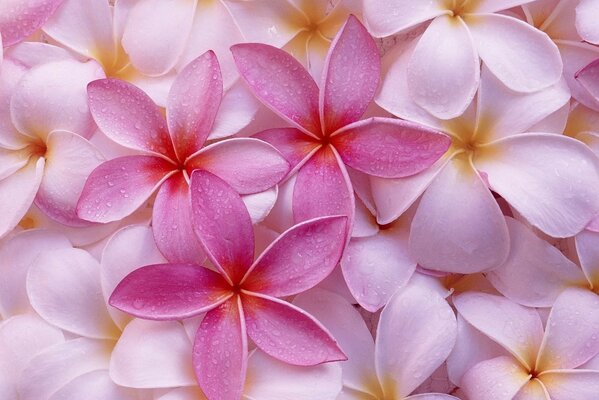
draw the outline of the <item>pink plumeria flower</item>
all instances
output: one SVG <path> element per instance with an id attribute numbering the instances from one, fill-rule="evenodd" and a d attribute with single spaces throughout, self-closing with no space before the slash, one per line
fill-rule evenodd
<path id="1" fill-rule="evenodd" d="M 290 166 L 274 147 L 257 139 L 245 138 L 228 139 L 203 148 L 222 98 L 222 82 L 218 62 L 213 52 L 207 52 L 188 65 L 177 77 L 169 94 L 166 120 L 155 104 L 143 91 L 124 81 L 110 79 L 93 82 L 88 87 L 90 109 L 100 129 L 115 142 L 145 154 L 121 157 L 105 162 L 93 171 L 86 183 L 78 203 L 78 213 L 84 219 L 96 222 L 109 222 L 123 218 L 137 209 L 159 188 L 153 211 L 153 228 L 157 244 L 167 259 L 173 262 L 197 262 L 202 252 L 192 230 L 189 197 L 189 176 L 194 169 L 203 169 L 218 174 L 242 194 L 258 193 L 272 187 L 284 177 Z"/>
<path id="2" fill-rule="evenodd" d="M 343 373 L 343 391 L 338 399 L 349 400 L 369 399 L 376 400 L 452 400 L 457 399 L 450 395 L 435 393 L 411 395 L 445 360 L 453 348 L 456 337 L 456 318 L 451 308 L 443 298 L 433 291 L 418 285 L 410 285 L 396 293 L 381 313 L 375 341 L 361 316 L 350 303 L 335 294 L 317 289 L 297 296 L 293 303 L 317 317 L 336 336 L 348 355 L 348 360 L 342 363 Z"/>
<path id="3" fill-rule="evenodd" d="M 298 172 L 293 194 L 293 215 L 296 222 L 324 215 L 349 215 L 351 227 L 354 213 L 354 196 L 346 165 L 368 174 L 384 177 L 400 177 L 412 175 L 426 169 L 439 158 L 449 145 L 448 138 L 434 130 L 396 119 L 375 118 L 359 121 L 374 95 L 379 82 L 380 61 L 375 42 L 358 20 L 351 15 L 332 44 L 326 60 L 320 90 L 306 69 L 290 55 L 282 50 L 263 44 L 238 44 L 231 49 L 241 74 L 257 97 L 268 107 L 288 121 L 294 127 L 269 129 L 254 136 L 277 146 L 293 167 L 292 173 Z"/>
<path id="4" fill-rule="evenodd" d="M 576 73 L 576 79 L 584 88 L 591 97 L 595 100 L 596 104 L 599 104 L 599 58 L 597 58 L 588 64 L 584 66 L 581 70 Z M 594 55 L 599 56 L 599 52 Z"/>
<path id="5" fill-rule="evenodd" d="M 576 20 L 575 24 L 578 34 L 587 42 L 597 45 L 599 45 L 599 29 L 596 22 L 596 16 L 599 15 L 599 3 L 595 0 L 581 0 L 575 8 L 576 16 Z"/>
<path id="6" fill-rule="evenodd" d="M 404 179 L 371 179 L 372 192 L 378 214 L 378 223 L 386 224 L 394 220 L 412 205 L 422 195 L 411 227 L 410 248 L 417 262 L 425 268 L 447 272 L 470 273 L 493 269 L 505 260 L 509 251 L 509 238 L 504 216 L 492 192 L 497 193 L 531 224 L 552 237 L 568 237 L 580 232 L 599 211 L 599 162 L 590 149 L 574 139 L 561 135 L 569 107 L 569 90 L 564 82 L 532 94 L 522 94 L 511 91 L 484 67 L 477 99 L 462 116 L 448 121 L 437 119 L 407 98 L 396 95 L 407 87 L 406 63 L 399 62 L 391 64 L 385 79 L 393 83 L 384 86 L 377 98 L 378 103 L 393 114 L 446 131 L 452 137 L 453 145 L 444 157 L 424 173 Z M 400 57 L 408 59 L 416 43 L 410 43 Z"/>
<path id="7" fill-rule="evenodd" d="M 558 297 L 550 312 L 545 329 L 537 311 L 518 305 L 503 297 L 473 292 L 455 296 L 454 303 L 461 317 L 488 340 L 484 345 L 480 345 L 474 340 L 469 340 L 468 347 L 463 348 L 459 363 L 474 365 L 461 377 L 461 387 L 469 399 L 492 400 L 573 400 L 593 400 L 599 391 L 599 371 L 580 367 L 599 353 L 599 296 L 583 289 L 573 288 L 565 291 Z M 491 358 L 478 362 L 479 357 L 489 351 L 491 340 L 500 346 L 500 354 Z"/>
<path id="8" fill-rule="evenodd" d="M 268 354 L 282 361 L 296 365 L 314 365 L 329 361 L 344 360 L 345 356 L 329 333 L 310 315 L 277 298 L 296 294 L 311 288 L 331 273 L 341 256 L 345 241 L 347 217 L 325 217 L 296 225 L 282 235 L 253 263 L 254 237 L 249 215 L 239 195 L 224 181 L 207 171 L 198 170 L 193 173 L 191 187 L 194 228 L 209 258 L 221 274 L 195 264 L 162 264 L 146 266 L 131 273 L 120 282 L 111 296 L 110 304 L 123 311 L 141 318 L 156 320 L 177 320 L 207 313 L 197 331 L 193 350 L 193 364 L 199 384 L 209 400 L 239 399 L 245 379 L 247 364 L 247 333 L 258 347 Z"/>
<path id="9" fill-rule="evenodd" d="M 562 64 L 557 47 L 544 33 L 517 19 L 497 12 L 526 3 L 533 0 L 486 0 L 480 1 L 458 0 L 434 0 L 430 1 L 408 0 L 367 0 L 364 4 L 364 14 L 370 32 L 377 37 L 389 36 L 427 21 L 431 22 L 419 39 L 414 52 L 405 60 L 408 76 L 408 91 L 400 95 L 408 95 L 420 106 L 438 118 L 443 119 L 455 118 L 464 112 L 474 97 L 479 84 L 481 59 L 489 70 L 503 83 L 513 90 L 520 92 L 534 92 L 554 84 L 561 78 Z"/>

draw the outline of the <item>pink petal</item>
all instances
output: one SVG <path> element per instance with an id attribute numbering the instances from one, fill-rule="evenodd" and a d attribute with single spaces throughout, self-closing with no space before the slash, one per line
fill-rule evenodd
<path id="1" fill-rule="evenodd" d="M 184 49 L 191 27 L 197 2 L 179 1 L 165 2 L 158 0 L 143 0 L 136 3 L 129 12 L 122 39 L 122 44 L 132 63 L 137 69 L 148 75 L 162 75 L 175 66 Z"/>
<path id="2" fill-rule="evenodd" d="M 442 297 L 433 291 L 416 285 L 410 285 L 395 294 L 384 309 L 380 318 L 376 335 L 376 347 L 375 352 L 376 372 L 386 398 L 402 398 L 410 394 L 444 362 L 454 345 L 456 338 L 456 320 L 452 309 Z"/>
<path id="3" fill-rule="evenodd" d="M 508 255 L 509 247 L 509 239 L 503 216 L 497 203 L 483 181 L 467 160 L 454 157 L 435 178 L 422 197 L 412 223 L 410 238 L 410 248 L 419 264 L 425 268 L 448 272 L 471 273 L 487 270 L 500 265 Z"/>
<path id="4" fill-rule="evenodd" d="M 26 165 L 16 172 L 0 181 L 0 208 L 3 214 L 0 220 L 0 238 L 13 230 L 26 213 L 33 202 L 41 182 L 43 176 L 44 162 L 44 158 L 38 158 L 32 157 Z"/>
<path id="5" fill-rule="evenodd" d="M 557 47 L 547 35 L 523 21 L 507 16 L 499 14 L 479 14 L 464 17 L 478 50 L 480 57 L 493 74 L 511 89 L 520 92 L 533 92 L 549 86 L 557 82 L 562 74 L 562 61 Z"/>
<path id="6" fill-rule="evenodd" d="M 123 399 L 138 397 L 138 393 L 135 389 L 127 388 L 115 384 L 109 375 L 107 370 L 102 369 L 90 372 L 80 375 L 60 388 L 58 391 L 54 392 L 48 400 L 59 400 L 84 398 L 88 400 Z"/>
<path id="7" fill-rule="evenodd" d="M 408 252 L 409 224 L 404 223 L 379 232 L 372 236 L 360 238 L 352 238 L 341 263 L 344 277 L 351 292 L 360 305 L 370 312 L 375 312 L 385 305 L 396 291 L 407 283 L 416 269 L 416 262 Z"/>
<path id="8" fill-rule="evenodd" d="M 7 47 L 22 41 L 42 26 L 61 4 L 63 0 L 4 0 L 0 6 L 0 33 L 2 37 L 2 46 Z"/>
<path id="9" fill-rule="evenodd" d="M 527 383 L 525 384 L 513 399 L 514 400 L 551 400 L 547 391 L 541 380 L 537 379 L 532 379 Z"/>
<path id="10" fill-rule="evenodd" d="M 380 78 L 380 58 L 378 49 L 373 39 L 363 26 L 354 16 L 350 15 L 345 24 L 334 39 L 326 59 L 321 85 L 322 89 L 320 103 L 323 128 L 327 133 L 332 133 L 342 127 L 358 120 L 363 114 L 374 97 Z"/>
<path id="11" fill-rule="evenodd" d="M 484 361 L 476 365 L 465 374 L 462 380 L 462 387 L 468 398 L 480 400 L 512 400 L 519 391 L 529 380 L 529 374 L 516 360 L 508 356 L 503 356 Z"/>
<path id="12" fill-rule="evenodd" d="M 152 227 L 156 243 L 161 253 L 172 263 L 202 263 L 205 258 L 200 244 L 194 233 L 192 223 L 192 215 L 190 199 L 189 185 L 182 173 L 178 173 L 162 183 L 155 200 L 152 215 Z"/>
<path id="13" fill-rule="evenodd" d="M 599 6 L 597 2 L 593 0 L 581 0 L 576 7 L 576 29 L 580 36 L 586 41 L 595 44 L 599 44 L 599 31 L 594 16 L 598 15 L 599 11 Z"/>
<path id="14" fill-rule="evenodd" d="M 55 131 L 49 134 L 46 144 L 47 150 L 44 156 L 46 160 L 43 179 L 36 198 L 36 205 L 47 215 L 57 221 L 70 226 L 85 226 L 90 224 L 79 219 L 76 212 L 77 202 L 88 177 L 93 170 L 104 161 L 104 157 L 91 143 L 78 135 L 65 131 Z"/>
<path id="15" fill-rule="evenodd" d="M 442 1 L 437 0 L 420 2 L 415 3 L 411 0 L 398 0 L 394 2 L 375 0 L 364 0 L 364 14 L 369 31 L 376 37 L 381 37 L 388 36 L 444 14 L 448 12 Z"/>
<path id="16" fill-rule="evenodd" d="M 227 89 L 223 96 L 220 106 L 213 125 L 207 140 L 213 140 L 231 136 L 237 133 L 254 121 L 258 111 L 262 105 L 242 80 L 238 79 L 232 86 Z"/>
<path id="17" fill-rule="evenodd" d="M 555 247 L 538 237 L 521 223 L 511 218 L 506 218 L 508 229 L 510 233 L 510 253 L 506 261 L 498 268 L 489 272 L 487 277 L 494 287 L 511 300 L 529 307 L 551 307 L 558 296 L 567 287 L 588 285 L 584 275 L 578 266 L 569 260 Z"/>
<path id="18" fill-rule="evenodd" d="M 88 99 L 90 110 L 96 123 L 102 132 L 114 141 L 123 146 L 133 149 L 163 155 L 173 160 L 176 159 L 165 119 L 156 105 L 142 90 L 129 83 L 115 79 L 104 79 L 92 82 L 88 86 Z"/>
<path id="19" fill-rule="evenodd" d="M 480 61 L 474 43 L 467 26 L 462 19 L 444 15 L 434 19 L 418 41 L 408 65 L 407 74 L 409 93 L 414 102 L 436 117 L 442 119 L 454 118 L 462 114 L 471 102 L 478 87 L 480 76 Z"/>
<path id="20" fill-rule="evenodd" d="M 253 262 L 254 250 L 254 240 L 252 224 L 247 209 L 238 194 L 223 180 L 207 171 L 197 170 L 192 174 L 190 190 L 192 209 L 193 228 L 206 253 L 215 266 L 220 269 L 232 285 L 240 281 Z"/>
<path id="21" fill-rule="evenodd" d="M 492 13 L 505 10 L 525 4 L 535 1 L 533 0 L 480 0 L 470 5 L 476 13 Z"/>
<path id="22" fill-rule="evenodd" d="M 261 192 L 276 185 L 289 172 L 289 164 L 279 152 L 272 146 L 260 140 L 249 138 L 235 138 L 221 141 L 213 144 L 203 149 L 186 164 L 189 169 L 199 168 L 208 171 L 224 180 L 240 194 L 249 194 Z"/>
<path id="23" fill-rule="evenodd" d="M 566 41 L 559 44 L 559 49 L 562 57 L 564 70 L 563 72 L 564 78 L 567 82 L 571 92 L 572 97 L 586 106 L 599 111 L 599 100 L 592 95 L 582 82 L 577 79 L 578 73 L 589 64 L 599 58 L 599 49 L 594 45 L 577 42 L 572 42 Z"/>
<path id="24" fill-rule="evenodd" d="M 349 219 L 348 225 L 352 226 L 354 207 L 354 196 L 352 186 L 342 161 L 332 146 L 327 146 L 320 149 L 302 166 L 298 172 L 293 194 L 293 213 L 296 223 L 317 217 L 333 215 L 346 215 Z"/>
<path id="25" fill-rule="evenodd" d="M 517 135 L 496 141 L 492 144 L 484 147 L 476 156 L 474 162 L 477 169 L 487 174 L 490 187 L 497 192 L 529 222 L 551 236 L 556 237 L 572 236 L 582 230 L 599 211 L 599 164 L 596 157 L 588 147 L 576 140 L 560 135 L 539 133 Z"/>
<path id="26" fill-rule="evenodd" d="M 219 63 L 214 52 L 208 51 L 191 62 L 179 73 L 170 90 L 167 105 L 167 117 L 169 130 L 179 160 L 184 160 L 192 154 L 201 149 L 212 128 L 223 94 L 223 86 Z"/>
<path id="27" fill-rule="evenodd" d="M 518 305 L 503 297 L 477 292 L 468 292 L 454 297 L 454 304 L 462 317 L 478 330 L 508 350 L 516 359 L 530 370 L 534 368 L 536 356 L 543 337 L 543 326 L 537 311 Z"/>
<path id="28" fill-rule="evenodd" d="M 331 142 L 347 165 L 364 173 L 385 178 L 398 178 L 413 175 L 430 167 L 444 154 L 451 144 L 451 140 L 444 134 L 421 125 L 397 119 L 375 117 L 347 126 L 332 137 Z"/>
<path id="29" fill-rule="evenodd" d="M 595 400 L 599 391 L 599 371 L 593 370 L 566 370 L 562 371 L 557 371 L 543 374 L 540 378 L 547 389 L 551 400 Z"/>
<path id="30" fill-rule="evenodd" d="M 234 45 L 231 49 L 239 72 L 256 96 L 268 107 L 304 132 L 317 136 L 321 136 L 321 126 L 319 118 L 318 103 L 319 89 L 310 75 L 300 63 L 289 54 L 284 51 L 268 45 L 253 43 Z"/>
<path id="31" fill-rule="evenodd" d="M 599 101 L 599 60 L 595 60 L 586 66 L 576 73 L 576 81 L 582 85 L 593 98 Z"/>
<path id="32" fill-rule="evenodd" d="M 334 339 L 326 329 L 308 313 L 290 304 L 269 296 L 249 293 L 242 297 L 248 334 L 259 348 L 271 356 L 289 364 L 305 366 L 317 365 L 325 362 L 346 360 L 347 358 Z"/>
<path id="33" fill-rule="evenodd" d="M 347 234 L 347 217 L 324 217 L 303 222 L 289 229 L 276 239 L 262 254 L 248 272 L 243 282 L 243 286 L 246 290 L 257 292 L 276 297 L 295 295 L 311 288 L 328 276 L 339 262 L 343 251 Z"/>
<path id="34" fill-rule="evenodd" d="M 591 285 L 593 290 L 599 288 L 599 233 L 587 230 L 584 230 L 575 237 L 575 245 L 579 261 L 583 271 L 588 281 Z"/>
<path id="35" fill-rule="evenodd" d="M 88 178 L 81 194 L 77 207 L 77 211 L 80 218 L 90 221 L 99 222 L 111 222 L 122 218 L 132 213 L 143 204 L 160 185 L 174 172 L 174 165 L 161 158 L 153 156 L 126 156 L 107 161 L 102 164 L 93 171 Z"/>
<path id="36" fill-rule="evenodd" d="M 127 313 L 141 318 L 153 320 L 175 320 L 188 318 L 213 309 L 231 297 L 230 288 L 219 274 L 198 265 L 188 264 L 157 264 L 140 268 L 127 275 L 118 285 L 110 297 L 109 304 Z"/>
<path id="37" fill-rule="evenodd" d="M 599 353 L 599 295 L 582 288 L 570 288 L 563 292 L 557 299 L 552 308 L 547 322 L 545 336 L 538 355 L 536 366 L 536 371 L 577 368 Z"/>
<path id="38" fill-rule="evenodd" d="M 303 164 L 319 145 L 319 143 L 309 136 L 297 129 L 293 128 L 274 128 L 265 130 L 254 135 L 252 137 L 265 141 L 275 147 L 289 163 L 291 168 L 289 175 L 293 175 Z"/>
<path id="39" fill-rule="evenodd" d="M 236 296 L 217 308 L 207 313 L 202 322 L 196 334 L 193 352 L 193 365 L 197 379 L 202 390 L 209 400 L 236 400 L 240 399 L 245 380 L 247 365 L 247 348 L 246 325 L 240 299 Z"/>

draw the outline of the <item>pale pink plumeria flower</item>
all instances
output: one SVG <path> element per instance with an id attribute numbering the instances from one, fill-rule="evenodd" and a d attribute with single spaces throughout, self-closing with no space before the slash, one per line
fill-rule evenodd
<path id="1" fill-rule="evenodd" d="M 314 315 L 332 332 L 347 353 L 348 360 L 342 363 L 343 373 L 343 391 L 337 400 L 357 400 L 361 399 L 384 400 L 448 400 L 457 398 L 446 394 L 432 393 L 410 395 L 445 361 L 453 347 L 456 337 L 456 320 L 452 309 L 441 296 L 427 288 L 415 284 L 407 286 L 396 293 L 381 313 L 375 341 L 360 314 L 344 299 L 330 292 L 319 290 L 312 290 L 296 297 L 293 303 Z"/>
<path id="2" fill-rule="evenodd" d="M 552 237 L 568 237 L 580 232 L 599 211 L 599 161 L 589 148 L 574 139 L 561 135 L 566 121 L 570 97 L 565 81 L 531 95 L 512 92 L 484 67 L 477 99 L 461 117 L 450 120 L 437 119 L 404 96 L 396 95 L 407 87 L 406 64 L 393 58 L 385 78 L 390 84 L 384 85 L 376 100 L 384 108 L 398 116 L 448 132 L 454 142 L 446 155 L 425 173 L 402 179 L 371 179 L 372 191 L 378 213 L 378 223 L 385 224 L 393 221 L 421 197 L 411 226 L 410 248 L 418 263 L 425 268 L 449 272 L 470 273 L 492 269 L 505 261 L 509 250 L 509 238 L 503 214 L 491 191 L 496 192 L 532 225 Z M 399 60 L 409 58 L 416 43 L 408 43 Z"/>
<path id="3" fill-rule="evenodd" d="M 220 274 L 202 266 L 193 264 L 159 264 L 143 267 L 126 276 L 115 289 L 110 299 L 110 304 L 121 310 L 138 317 L 153 320 L 175 320 L 187 318 L 207 312 L 196 333 L 193 354 L 193 365 L 200 386 L 209 400 L 239 399 L 245 379 L 247 364 L 248 334 L 258 347 L 271 356 L 290 364 L 310 366 L 330 361 L 344 360 L 345 356 L 329 333 L 310 315 L 279 299 L 302 292 L 312 287 L 329 275 L 339 261 L 345 243 L 347 216 L 317 218 L 295 226 L 282 235 L 254 262 L 254 237 L 250 217 L 240 197 L 226 182 L 207 171 L 197 170 L 192 175 L 191 194 L 194 228 L 208 257 Z"/>
<path id="4" fill-rule="evenodd" d="M 241 1 L 227 1 L 228 7 L 246 41 L 267 44 L 281 48 L 291 54 L 305 66 L 314 78 L 318 79 L 322 74 L 323 64 L 332 41 L 351 13 L 359 16 L 362 7 L 358 0 L 282 0 L 275 3 L 261 0 Z"/>
<path id="5" fill-rule="evenodd" d="M 91 225 L 77 217 L 75 208 L 77 199 L 90 172 L 105 159 L 103 155 L 87 140 L 97 129 L 87 106 L 86 86 L 89 82 L 104 76 L 98 64 L 93 61 L 83 63 L 73 60 L 64 49 L 40 43 L 22 43 L 11 48 L 4 61 L 0 78 L 0 167 L 0 207 L 3 211 L 3 217 L 0 221 L 0 237 L 10 232 L 19 222 L 34 201 L 43 212 L 58 222 L 75 227 Z"/>
<path id="6" fill-rule="evenodd" d="M 581 37 L 587 42 L 597 45 L 599 45 L 599 28 L 596 21 L 599 14 L 599 2 L 596 0 L 580 0 L 575 9 L 576 17 L 575 27 Z"/>
<path id="7" fill-rule="evenodd" d="M 434 130 L 401 120 L 386 118 L 359 120 L 373 98 L 379 82 L 380 61 L 375 42 L 358 20 L 351 15 L 332 44 L 326 60 L 320 88 L 301 64 L 285 51 L 263 44 L 238 44 L 231 49 L 241 74 L 257 97 L 268 107 L 292 124 L 291 128 L 268 129 L 254 136 L 272 144 L 287 158 L 297 176 L 293 192 L 293 215 L 296 222 L 324 215 L 348 215 L 352 226 L 354 207 L 353 190 L 346 165 L 365 173 L 383 177 L 401 177 L 415 174 L 426 169 L 440 157 L 450 144 L 448 138 Z"/>
<path id="8" fill-rule="evenodd" d="M 575 78 L 576 72 L 595 59 L 599 58 L 599 48 L 589 43 L 584 43 L 574 24 L 577 19 L 576 4 L 579 0 L 538 0 L 522 6 L 524 17 L 529 24 L 546 33 L 556 45 L 560 53 L 563 63 L 563 75 L 575 99 L 589 107 L 599 110 L 599 101 L 595 100 L 581 85 Z M 595 14 L 591 19 L 596 19 L 599 14 Z"/>
<path id="9" fill-rule="evenodd" d="M 471 336 L 457 364 L 467 370 L 461 378 L 461 387 L 469 399 L 486 400 L 594 400 L 599 390 L 599 370 L 586 369 L 583 365 L 599 353 L 599 297 L 585 289 L 571 288 L 563 292 L 554 303 L 545 327 L 537 311 L 514 303 L 504 297 L 474 292 L 462 294 L 453 299 L 460 316 L 469 324 L 462 331 Z M 492 358 L 479 358 L 492 354 Z M 474 334 L 467 332 L 474 327 Z"/>
<path id="10" fill-rule="evenodd" d="M 455 118 L 463 113 L 474 98 L 480 80 L 480 60 L 501 81 L 511 89 L 520 92 L 534 92 L 553 85 L 561 78 L 562 64 L 556 45 L 544 33 L 517 19 L 497 12 L 532 1 L 528 0 L 484 0 L 480 1 L 460 0 L 366 0 L 364 4 L 364 15 L 370 32 L 378 37 L 387 36 L 414 27 L 422 22 L 431 21 L 410 57 L 405 59 L 408 77 L 407 91 L 399 95 L 410 96 L 414 102 L 438 118 L 443 119 Z"/>
<path id="11" fill-rule="evenodd" d="M 222 95 L 222 83 L 218 61 L 213 52 L 208 52 L 191 62 L 177 77 L 169 93 L 166 120 L 155 104 L 143 91 L 124 81 L 109 79 L 92 82 L 88 88 L 90 109 L 100 129 L 115 142 L 144 153 L 140 155 L 125 156 L 108 161 L 94 170 L 87 181 L 78 203 L 78 213 L 84 219 L 96 222 L 109 222 L 123 218 L 137 209 L 158 189 L 153 211 L 153 228 L 158 246 L 170 262 L 196 262 L 201 259 L 201 249 L 192 231 L 189 197 L 189 176 L 194 169 L 208 170 L 222 177 L 241 194 L 252 194 L 267 190 L 278 183 L 288 171 L 289 165 L 273 146 L 256 139 L 246 138 L 228 139 L 203 147 L 214 121 Z"/>

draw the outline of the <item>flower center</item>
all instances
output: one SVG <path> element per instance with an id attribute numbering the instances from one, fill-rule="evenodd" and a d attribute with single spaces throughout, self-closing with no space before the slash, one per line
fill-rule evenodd
<path id="1" fill-rule="evenodd" d="M 45 156 L 47 151 L 47 146 L 42 140 L 38 139 L 36 140 L 32 140 L 30 144 L 27 147 L 28 151 L 31 156 L 43 157 Z"/>

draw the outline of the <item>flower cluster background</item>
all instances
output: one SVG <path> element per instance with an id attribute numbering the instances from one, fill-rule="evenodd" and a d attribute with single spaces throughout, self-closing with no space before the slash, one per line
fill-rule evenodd
<path id="1" fill-rule="evenodd" d="M 0 0 L 0 400 L 599 400 L 599 0 Z"/>

